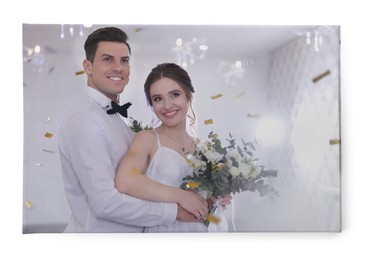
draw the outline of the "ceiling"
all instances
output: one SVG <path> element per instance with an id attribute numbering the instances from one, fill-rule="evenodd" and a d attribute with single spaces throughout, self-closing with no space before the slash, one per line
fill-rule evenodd
<path id="1" fill-rule="evenodd" d="M 65 38 L 61 40 L 61 25 L 57 24 L 23 24 L 23 45 L 32 49 L 35 45 L 39 45 L 46 51 L 50 53 L 79 53 L 88 34 L 98 28 L 108 26 L 115 26 L 120 28 L 126 32 L 129 36 L 129 40 L 133 54 L 148 55 L 169 51 L 175 46 L 177 38 L 181 38 L 183 42 L 190 41 L 194 38 L 204 39 L 210 53 L 221 56 L 230 57 L 234 57 L 240 54 L 246 56 L 255 56 L 267 53 L 287 42 L 310 30 L 314 30 L 315 26 L 238 26 L 202 25 L 94 25 L 89 28 L 79 25 L 64 25 Z M 74 36 L 70 36 L 70 27 L 74 28 Z M 83 36 L 79 36 L 81 27 L 83 31 Z"/>

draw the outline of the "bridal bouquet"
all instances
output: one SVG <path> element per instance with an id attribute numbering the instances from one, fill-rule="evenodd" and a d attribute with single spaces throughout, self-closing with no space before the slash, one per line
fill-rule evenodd
<path id="1" fill-rule="evenodd" d="M 258 159 L 254 158 L 253 153 L 255 146 L 253 142 L 245 142 L 242 138 L 240 146 L 236 141 L 229 133 L 228 145 L 225 147 L 216 134 L 212 132 L 208 134 L 208 139 L 199 143 L 196 147 L 194 154 L 187 157 L 187 162 L 194 167 L 193 174 L 185 177 L 181 186 L 184 189 L 193 189 L 201 193 L 205 193 L 207 199 L 213 197 L 218 200 L 222 197 L 229 194 L 233 194 L 246 191 L 257 192 L 262 196 L 273 194 L 277 196 L 279 192 L 264 182 L 264 178 L 272 176 L 277 177 L 277 170 L 266 170 L 264 166 L 257 165 Z M 206 226 L 211 222 L 217 223 L 221 220 L 215 216 L 215 211 L 218 206 L 216 202 L 205 222 Z"/>

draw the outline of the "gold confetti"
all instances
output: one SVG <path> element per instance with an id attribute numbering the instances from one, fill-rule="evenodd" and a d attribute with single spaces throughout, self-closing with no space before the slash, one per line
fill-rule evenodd
<path id="1" fill-rule="evenodd" d="M 234 98 L 237 99 L 245 95 L 245 92 L 241 92 L 241 93 L 235 96 Z"/>
<path id="2" fill-rule="evenodd" d="M 249 113 L 248 112 L 247 117 L 254 118 L 259 118 L 263 115 L 262 114 L 258 113 Z"/>
<path id="3" fill-rule="evenodd" d="M 48 132 L 46 132 L 44 136 L 48 138 L 52 138 L 53 134 Z"/>
<path id="4" fill-rule="evenodd" d="M 139 28 L 134 29 L 136 30 L 134 31 L 139 32 L 143 29 L 139 27 Z"/>
<path id="5" fill-rule="evenodd" d="M 186 159 L 187 163 L 192 166 L 194 167 L 195 165 L 193 161 L 189 159 Z"/>
<path id="6" fill-rule="evenodd" d="M 205 125 L 213 124 L 213 120 L 211 119 L 207 119 L 209 120 L 204 120 Z"/>
<path id="7" fill-rule="evenodd" d="M 81 75 L 85 73 L 82 69 L 81 71 L 79 71 L 75 72 L 76 77 L 77 76 Z"/>
<path id="8" fill-rule="evenodd" d="M 206 219 L 206 220 L 214 223 L 217 224 L 220 222 L 220 219 L 216 217 L 211 214 L 209 214 Z"/>
<path id="9" fill-rule="evenodd" d="M 140 172 L 140 171 L 137 167 L 133 167 L 131 170 L 133 174 L 139 174 Z"/>
<path id="10" fill-rule="evenodd" d="M 191 181 L 193 182 L 188 182 L 186 185 L 186 186 L 188 189 L 191 188 L 199 188 L 200 184 L 199 182 L 195 182 Z"/>
<path id="11" fill-rule="evenodd" d="M 219 94 L 212 96 L 211 95 L 211 99 L 217 99 L 223 96 L 220 92 Z"/>
<path id="12" fill-rule="evenodd" d="M 315 83 L 322 79 L 323 78 L 330 74 L 330 70 L 329 70 L 325 71 L 325 72 L 321 74 L 316 77 L 315 76 L 312 80 L 314 84 Z"/>
<path id="13" fill-rule="evenodd" d="M 341 144 L 341 140 L 339 139 L 330 139 L 329 142 L 330 146 L 331 145 Z"/>
<path id="14" fill-rule="evenodd" d="M 31 208 L 32 204 L 28 199 L 25 203 L 25 204 L 27 208 Z"/>

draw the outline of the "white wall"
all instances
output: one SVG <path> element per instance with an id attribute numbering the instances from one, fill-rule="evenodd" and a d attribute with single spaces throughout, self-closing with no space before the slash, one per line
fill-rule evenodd
<path id="1" fill-rule="evenodd" d="M 310 230 L 339 230 L 339 219 L 335 218 L 332 224 L 326 224 L 331 211 L 339 214 L 340 201 L 339 186 L 339 146 L 327 147 L 327 151 L 321 152 L 322 159 L 330 148 L 334 152 L 323 168 L 319 165 L 312 176 L 325 173 L 330 178 L 324 178 L 320 182 L 316 177 L 308 178 L 309 169 L 299 164 L 295 154 L 296 146 L 290 137 L 294 135 L 295 123 L 299 114 L 299 108 L 305 98 L 299 99 L 309 86 L 309 78 L 328 68 L 332 69 L 331 79 L 324 91 L 332 96 L 328 102 L 333 106 L 331 124 L 335 126 L 332 137 L 339 137 L 338 102 L 339 95 L 338 82 L 339 73 L 338 69 L 337 34 L 321 49 L 321 56 L 310 55 L 311 49 L 299 42 L 290 42 L 270 55 L 252 57 L 253 65 L 248 67 L 244 77 L 233 85 L 227 84 L 217 72 L 217 66 L 223 58 L 207 55 L 206 59 L 198 61 L 186 69 L 190 74 L 196 91 L 195 98 L 195 110 L 199 124 L 198 131 L 199 137 L 204 138 L 209 131 L 214 131 L 224 138 L 229 132 L 250 141 L 258 137 L 256 130 L 260 121 L 270 115 L 280 116 L 285 122 L 287 137 L 276 147 L 261 146 L 257 152 L 261 162 L 271 168 L 279 170 L 279 177 L 272 182 L 281 192 L 280 198 L 261 198 L 256 194 L 241 194 L 234 197 L 234 215 L 230 206 L 226 214 L 229 219 L 234 218 L 237 231 Z M 81 70 L 83 57 L 82 45 L 77 45 L 71 54 L 59 53 L 46 53 L 44 65 L 38 67 L 31 62 L 24 62 L 24 175 L 23 232 L 60 232 L 67 221 L 70 213 L 64 194 L 57 144 L 58 131 L 61 122 L 68 110 L 78 101 L 85 88 L 85 75 L 75 76 L 75 72 Z M 140 55 L 133 51 L 131 80 L 122 97 L 122 101 L 131 101 L 133 105 L 130 110 L 130 116 L 146 122 L 150 121 L 143 90 L 143 82 L 153 66 L 159 63 L 174 60 L 170 52 L 158 56 Z M 331 180 L 335 193 L 327 194 L 321 186 L 314 189 L 319 193 L 321 204 L 314 202 L 319 201 L 319 197 L 306 200 L 299 194 L 315 183 L 329 186 L 326 180 Z M 313 221 L 316 213 L 325 202 L 332 211 L 322 210 L 321 220 Z M 286 205 L 294 205 L 308 201 L 309 206 L 300 211 L 295 207 L 286 207 Z M 247 117 L 248 113 L 258 113 L 263 115 L 259 118 Z M 213 119 L 214 124 L 209 125 L 202 124 L 205 119 Z M 214 100 L 209 97 L 222 92 L 222 97 Z M 43 137 L 46 131 L 53 134 L 52 138 Z M 28 200 L 33 204 L 29 209 L 24 203 Z M 302 221 L 296 222 L 307 211 Z M 300 57 L 295 57 L 295 53 L 301 53 Z M 323 99 L 317 102 L 323 105 Z M 328 142 L 327 135 L 323 141 Z M 137 43 L 130 42 L 132 47 Z M 294 87 L 295 91 L 287 91 Z M 39 67 L 44 71 L 38 72 Z M 239 55 L 238 59 L 245 59 Z"/>
<path id="2" fill-rule="evenodd" d="M 276 146 L 263 146 L 264 158 L 271 167 L 279 170 L 279 176 L 271 180 L 271 184 L 280 191 L 280 198 L 270 198 L 256 199 L 254 194 L 240 194 L 237 199 L 242 208 L 236 210 L 237 230 L 247 231 L 340 231 L 341 225 L 340 152 L 340 145 L 330 145 L 330 139 L 340 139 L 340 109 L 339 32 L 337 31 L 324 37 L 322 46 L 319 51 L 315 51 L 313 43 L 307 45 L 304 38 L 297 39 L 281 47 L 272 53 L 270 71 L 266 88 L 268 108 L 267 116 L 275 117 L 281 121 L 285 130 L 285 138 Z M 311 80 L 328 70 L 332 73 L 315 83 Z"/>
<path id="3" fill-rule="evenodd" d="M 62 230 L 64 223 L 69 219 L 69 209 L 64 195 L 60 163 L 57 144 L 58 132 L 62 121 L 65 115 L 79 99 L 83 92 L 83 87 L 85 83 L 85 78 L 81 76 L 76 77 L 74 73 L 81 69 L 82 56 L 78 59 L 71 55 L 67 57 L 63 54 L 51 54 L 45 56 L 45 62 L 43 66 L 35 66 L 32 62 L 24 64 L 24 156 L 23 195 L 24 199 L 23 208 L 23 232 L 31 232 L 40 230 L 42 232 L 48 231 L 48 226 L 51 225 L 58 231 Z M 24 204 L 28 200 L 33 205 L 29 208 Z M 44 137 L 46 132 L 53 134 L 51 138 Z M 51 67 L 55 67 L 52 72 L 48 73 Z"/>

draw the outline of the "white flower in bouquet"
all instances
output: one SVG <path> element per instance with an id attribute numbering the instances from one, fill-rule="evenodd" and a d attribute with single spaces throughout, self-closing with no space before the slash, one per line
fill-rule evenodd
<path id="1" fill-rule="evenodd" d="M 203 151 L 201 152 L 207 151 L 210 143 L 209 141 L 200 141 L 197 145 L 196 143 L 196 149 L 199 151 Z"/>
<path id="2" fill-rule="evenodd" d="M 237 167 L 236 166 L 232 166 L 229 168 L 230 174 L 234 177 L 236 177 L 240 175 L 241 174 L 241 170 Z"/>
<path id="3" fill-rule="evenodd" d="M 240 168 L 242 171 L 243 178 L 244 177 L 248 179 L 249 177 L 249 175 L 253 170 L 252 166 L 247 164 L 242 164 L 241 163 Z"/>
<path id="4" fill-rule="evenodd" d="M 199 159 L 191 154 L 187 154 L 186 158 L 188 163 L 196 169 L 199 169 L 204 170 L 206 166 L 207 165 L 205 161 Z"/>
<path id="5" fill-rule="evenodd" d="M 219 162 L 223 159 L 223 155 L 215 151 L 211 150 L 208 150 L 204 152 L 203 153 L 210 162 L 217 163 Z"/>
<path id="6" fill-rule="evenodd" d="M 257 177 L 261 172 L 261 170 L 257 167 L 249 174 L 249 178 L 252 178 L 253 179 Z"/>
<path id="7" fill-rule="evenodd" d="M 230 163 L 232 160 L 237 161 L 241 161 L 242 159 L 241 155 L 235 150 L 229 150 L 225 156 L 225 157 Z"/>
<path id="8" fill-rule="evenodd" d="M 243 177 L 247 179 L 251 177 L 251 178 L 255 178 L 258 174 L 258 171 L 260 171 L 256 165 L 249 155 L 245 154 L 242 155 L 235 150 L 229 150 L 225 156 L 226 160 L 227 158 L 229 169 L 230 167 L 230 172 L 232 176 L 237 176 L 241 173 Z"/>

